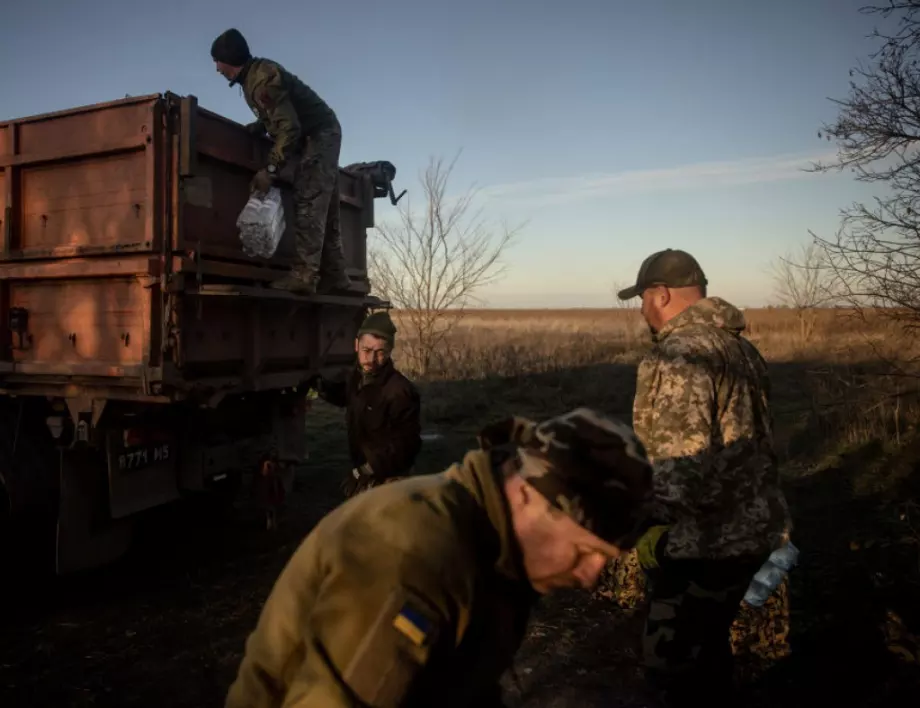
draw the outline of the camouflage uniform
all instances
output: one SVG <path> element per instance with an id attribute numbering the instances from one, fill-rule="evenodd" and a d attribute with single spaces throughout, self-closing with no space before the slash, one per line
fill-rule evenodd
<path id="1" fill-rule="evenodd" d="M 743 601 L 730 629 L 731 650 L 734 657 L 737 675 L 744 681 L 756 679 L 774 664 L 792 653 L 789 640 L 790 616 L 788 578 L 787 577 L 761 607 L 754 607 Z M 648 601 L 647 580 L 634 549 L 611 562 L 606 569 L 603 596 L 613 600 L 621 608 L 631 610 L 644 607 Z"/>
<path id="2" fill-rule="evenodd" d="M 667 528 L 653 551 L 658 566 L 646 568 L 650 600 L 643 650 L 651 681 L 659 684 L 675 705 L 705 697 L 710 704 L 729 699 L 733 661 L 729 633 L 750 580 L 772 550 L 781 544 L 790 524 L 787 505 L 779 484 L 769 405 L 770 388 L 766 364 L 754 346 L 740 335 L 746 325 L 742 312 L 723 300 L 713 297 L 700 300 L 666 323 L 656 335 L 655 350 L 639 364 L 633 424 L 655 467 L 656 516 Z M 636 287 L 623 293 L 642 291 L 642 281 L 679 287 L 706 282 L 690 255 L 668 250 L 666 258 L 682 266 L 689 279 L 666 282 L 666 275 L 644 273 L 657 253 L 644 263 Z"/>
<path id="3" fill-rule="evenodd" d="M 472 706 L 490 708 L 502 705 L 499 679 L 510 667 L 524 637 L 531 609 L 538 596 L 530 584 L 504 492 L 504 477 L 519 472 L 558 508 L 609 543 L 624 546 L 643 532 L 652 486 L 651 469 L 629 428 L 582 409 L 538 424 L 516 417 L 488 427 L 480 437 L 483 449 L 472 451 L 445 471 L 382 485 L 349 499 L 321 520 L 302 543 L 279 576 L 264 606 L 226 700 L 227 708 L 265 708 L 286 705 L 335 706 Z M 540 464 L 521 466 L 522 455 L 528 455 Z"/>
<path id="4" fill-rule="evenodd" d="M 275 141 L 269 155 L 269 161 L 280 173 L 293 158 L 299 158 L 294 170 L 293 191 L 296 251 L 299 262 L 289 277 L 273 283 L 274 287 L 308 292 L 315 291 L 322 275 L 321 290 L 334 287 L 347 287 L 346 262 L 341 237 L 338 183 L 339 157 L 342 136 L 340 124 L 334 112 L 313 90 L 276 62 L 262 58 L 252 58 L 245 64 L 236 80 L 242 87 L 244 98 L 258 120 Z"/>
<path id="5" fill-rule="evenodd" d="M 637 609 L 647 602 L 646 579 L 635 549 L 614 559 L 605 570 L 606 582 L 604 596 L 610 598 L 620 607 L 624 609 Z"/>

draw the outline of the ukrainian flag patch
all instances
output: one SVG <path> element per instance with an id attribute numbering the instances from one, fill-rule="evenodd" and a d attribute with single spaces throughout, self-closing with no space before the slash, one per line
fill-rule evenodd
<path id="1" fill-rule="evenodd" d="M 408 603 L 405 603 L 393 621 L 393 627 L 403 634 L 417 646 L 421 647 L 425 644 L 429 637 L 431 629 L 430 621 Z"/>

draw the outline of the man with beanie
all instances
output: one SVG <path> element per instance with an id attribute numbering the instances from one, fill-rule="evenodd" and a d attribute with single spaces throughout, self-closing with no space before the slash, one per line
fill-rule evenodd
<path id="1" fill-rule="evenodd" d="M 496 422 L 482 431 L 479 448 L 438 474 L 421 475 L 378 487 L 345 502 L 320 521 L 294 554 L 276 582 L 245 647 L 245 653 L 225 704 L 226 708 L 270 708 L 278 706 L 419 706 L 497 708 L 502 705 L 501 676 L 509 669 L 525 635 L 532 606 L 539 596 L 561 588 L 591 588 L 607 560 L 632 547 L 647 527 L 653 474 L 642 447 L 627 425 L 581 407 L 539 423 L 518 416 Z"/>
<path id="2" fill-rule="evenodd" d="M 253 134 L 263 136 L 267 132 L 274 141 L 266 166 L 257 172 L 252 183 L 253 191 L 260 194 L 267 192 L 282 170 L 290 166 L 293 172 L 293 194 L 297 264 L 287 276 L 273 283 L 273 287 L 307 295 L 349 289 L 350 285 L 341 237 L 338 177 L 342 133 L 336 114 L 311 88 L 276 62 L 252 56 L 246 40 L 237 29 L 229 29 L 214 40 L 210 51 L 218 72 L 234 85 L 241 86 L 244 98 L 258 120 L 247 126 Z"/>
<path id="3" fill-rule="evenodd" d="M 774 447 L 768 368 L 754 344 L 741 335 L 746 326 L 743 313 L 723 299 L 707 295 L 707 280 L 697 260 L 682 250 L 668 249 L 651 254 L 641 265 L 635 285 L 618 293 L 620 299 L 642 298 L 641 311 L 654 337 L 654 347 L 639 365 L 632 423 L 654 467 L 657 525 L 637 544 L 638 558 L 648 580 L 649 605 L 644 638 L 644 656 L 650 680 L 661 690 L 669 706 L 689 706 L 704 702 L 709 706 L 740 706 L 733 688 L 733 663 L 730 630 L 751 579 L 770 554 L 784 542 L 790 527 L 789 511 L 781 486 Z"/>
<path id="4" fill-rule="evenodd" d="M 380 311 L 369 314 L 358 331 L 355 343 L 357 358 L 356 369 L 342 382 L 333 382 L 318 376 L 316 383 L 318 394 L 329 403 L 346 409 L 349 446 L 353 468 L 343 485 L 344 494 L 351 496 L 376 485 L 409 475 L 421 446 L 420 427 L 420 396 L 414 384 L 395 368 L 391 356 L 395 342 L 396 328 L 387 311 Z"/>

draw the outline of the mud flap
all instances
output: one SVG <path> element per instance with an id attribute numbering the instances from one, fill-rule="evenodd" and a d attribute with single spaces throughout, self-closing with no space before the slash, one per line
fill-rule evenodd
<path id="1" fill-rule="evenodd" d="M 56 546 L 56 573 L 61 575 L 97 567 L 112 562 L 125 554 L 131 544 L 134 528 L 133 519 L 112 520 L 109 511 L 103 460 L 90 452 L 71 451 L 60 451 L 60 491 Z"/>

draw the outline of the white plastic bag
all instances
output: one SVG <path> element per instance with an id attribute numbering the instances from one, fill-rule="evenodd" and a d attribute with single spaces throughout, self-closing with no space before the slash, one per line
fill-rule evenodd
<path id="1" fill-rule="evenodd" d="M 273 256 L 286 228 L 284 209 L 280 189 L 272 186 L 262 199 L 253 193 L 238 217 L 237 223 L 244 252 L 247 256 L 269 258 Z"/>

